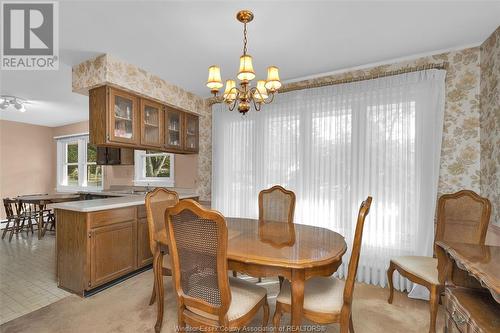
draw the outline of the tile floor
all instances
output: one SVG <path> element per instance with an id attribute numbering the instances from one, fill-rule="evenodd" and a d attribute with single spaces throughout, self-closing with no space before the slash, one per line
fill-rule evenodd
<path id="1" fill-rule="evenodd" d="M 16 238 L 15 236 L 9 244 L 8 236 L 0 242 L 0 324 L 4 323 L 57 301 L 71 294 L 57 287 L 55 272 L 55 235 L 47 233 L 43 240 L 37 240 L 36 231 L 34 235 L 24 233 Z"/>

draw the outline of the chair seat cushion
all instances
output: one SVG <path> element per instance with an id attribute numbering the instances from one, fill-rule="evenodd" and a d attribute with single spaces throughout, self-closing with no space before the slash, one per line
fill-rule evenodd
<path id="1" fill-rule="evenodd" d="M 392 262 L 406 271 L 432 284 L 439 285 L 437 265 L 438 263 L 436 258 L 429 257 L 423 256 L 402 256 L 391 259 Z"/>
<path id="2" fill-rule="evenodd" d="M 229 322 L 244 316 L 260 302 L 263 298 L 267 297 L 267 289 L 241 279 L 230 277 L 229 281 L 231 292 L 231 303 L 227 313 Z M 187 307 L 187 309 L 201 316 L 214 320 L 218 320 L 217 316 L 192 307 Z"/>
<path id="3" fill-rule="evenodd" d="M 343 303 L 343 295 L 345 283 L 344 281 L 336 278 L 328 277 L 315 277 L 306 281 L 304 293 L 304 310 L 322 313 L 340 313 Z M 286 280 L 284 280 L 280 292 L 277 298 L 277 302 L 279 302 L 290 305 L 291 303 L 291 296 L 290 283 Z"/>

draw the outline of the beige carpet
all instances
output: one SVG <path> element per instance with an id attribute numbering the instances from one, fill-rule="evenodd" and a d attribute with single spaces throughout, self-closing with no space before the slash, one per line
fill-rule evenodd
<path id="1" fill-rule="evenodd" d="M 45 307 L 4 324 L 0 327 L 0 331 L 4 333 L 24 332 L 37 333 L 64 333 L 69 332 L 73 333 L 108 332 L 118 333 L 133 332 L 154 332 L 154 327 L 156 312 L 156 306 L 148 306 L 152 282 L 152 272 L 148 271 L 87 299 L 72 295 Z M 408 299 L 404 293 L 396 293 L 393 305 L 389 305 L 386 300 L 388 295 L 387 289 L 362 284 L 358 284 L 355 289 L 353 319 L 356 333 L 417 332 L 427 332 L 429 317 L 428 302 Z M 174 332 L 177 319 L 175 302 L 171 289 L 170 278 L 165 278 L 167 295 L 165 301 L 166 305 L 163 328 L 162 332 Z M 271 309 L 271 317 L 274 311 L 274 306 L 277 283 L 264 284 L 269 290 Z M 441 308 L 438 317 L 438 332 L 442 331 L 444 319 Z M 338 332 L 338 327 L 334 325 L 326 326 L 326 332 Z M 260 315 L 252 322 L 252 326 L 259 326 L 260 320 Z M 288 323 L 289 317 L 285 315 L 282 323 Z"/>

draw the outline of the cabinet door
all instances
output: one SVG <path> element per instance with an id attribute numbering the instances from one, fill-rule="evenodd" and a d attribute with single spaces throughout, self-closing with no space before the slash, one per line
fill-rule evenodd
<path id="1" fill-rule="evenodd" d="M 165 113 L 165 146 L 170 149 L 183 150 L 183 137 L 182 132 L 184 127 L 183 120 L 183 112 L 167 107 Z"/>
<path id="2" fill-rule="evenodd" d="M 164 124 L 163 119 L 164 113 L 160 104 L 142 98 L 140 102 L 141 106 L 141 144 L 154 147 L 161 147 L 163 144 L 163 128 Z"/>
<path id="3" fill-rule="evenodd" d="M 139 120 L 138 99 L 133 95 L 125 92 L 110 88 L 109 93 L 109 127 L 108 132 L 109 136 L 108 140 L 114 142 L 134 144 L 138 144 L 140 140 L 139 133 L 138 118 Z"/>
<path id="4" fill-rule="evenodd" d="M 135 220 L 117 223 L 92 229 L 90 235 L 90 287 L 94 287 L 110 281 L 134 270 L 137 266 L 136 261 L 136 234 L 135 230 L 136 224 Z"/>
<path id="5" fill-rule="evenodd" d="M 193 115 L 189 114 L 185 114 L 185 133 L 184 150 L 189 151 L 198 152 L 199 146 L 199 120 L 198 116 Z"/>
<path id="6" fill-rule="evenodd" d="M 153 257 L 150 247 L 149 233 L 148 226 L 146 218 L 139 218 L 137 227 L 138 229 L 137 234 L 138 242 L 137 240 L 138 247 L 137 256 L 137 262 L 139 267 L 142 267 L 152 263 Z"/>

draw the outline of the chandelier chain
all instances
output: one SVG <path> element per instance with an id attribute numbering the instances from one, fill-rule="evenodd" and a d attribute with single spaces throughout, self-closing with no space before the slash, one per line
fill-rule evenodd
<path id="1" fill-rule="evenodd" d="M 244 23 L 244 42 L 243 55 L 246 55 L 247 51 L 247 25 L 248 24 Z"/>

